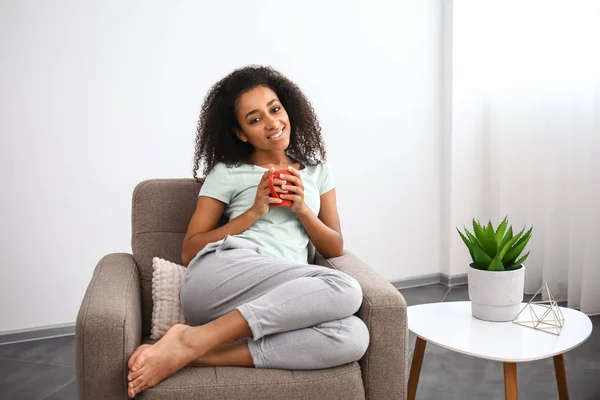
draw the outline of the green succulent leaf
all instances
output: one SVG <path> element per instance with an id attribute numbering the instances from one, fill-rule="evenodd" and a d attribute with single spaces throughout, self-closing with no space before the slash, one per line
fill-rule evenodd
<path id="1" fill-rule="evenodd" d="M 508 242 L 508 241 L 512 239 L 513 235 L 512 225 L 508 229 L 507 233 L 504 236 L 499 246 L 500 250 L 502 250 Z"/>
<path id="2" fill-rule="evenodd" d="M 502 241 L 507 228 L 508 221 L 508 217 L 505 217 L 505 218 L 500 224 L 497 229 L 495 233 L 496 242 L 500 244 Z"/>
<path id="3" fill-rule="evenodd" d="M 501 271 L 505 270 L 504 266 L 502 262 L 497 255 L 492 261 L 490 264 L 490 267 L 489 265 L 488 270 L 493 271 Z"/>
<path id="4" fill-rule="evenodd" d="M 475 244 L 479 244 L 479 242 L 475 236 L 465 227 L 465 232 L 467 236 L 471 242 L 471 243 Z"/>
<path id="5" fill-rule="evenodd" d="M 471 257 L 473 260 L 474 261 L 473 245 L 469 239 L 462 234 L 460 230 L 459 231 L 457 227 L 457 230 L 460 236 L 467 247 L 471 256 Z"/>
<path id="6" fill-rule="evenodd" d="M 515 261 L 519 256 L 527 244 L 531 236 L 532 228 L 530 228 L 507 252 L 504 259 L 506 262 L 511 264 L 515 262 Z"/>
<path id="7" fill-rule="evenodd" d="M 504 260 L 506 254 L 511 248 L 519 239 L 523 234 L 524 230 L 523 228 L 523 230 L 509 240 L 500 251 L 499 255 L 501 260 Z"/>
<path id="8" fill-rule="evenodd" d="M 505 268 L 506 271 L 510 271 L 515 270 L 520 268 L 520 265 L 514 264 L 510 265 L 510 266 Z"/>
<path id="9" fill-rule="evenodd" d="M 473 220 L 473 228 L 476 236 L 484 252 L 491 258 L 495 256 L 498 252 L 498 245 L 495 239 L 495 235 L 491 222 L 485 230 L 480 224 Z"/>
<path id="10" fill-rule="evenodd" d="M 495 231 L 491 221 L 488 221 L 488 224 L 485 229 L 485 232 L 488 237 L 493 237 L 495 240 Z"/>
<path id="11" fill-rule="evenodd" d="M 519 245 L 522 242 L 528 239 L 531 235 L 533 227 L 531 227 L 525 234 L 524 233 L 516 244 L 515 242 L 515 245 Z M 526 228 L 523 229 L 523 230 L 524 231 Z"/>
<path id="12" fill-rule="evenodd" d="M 484 229 L 484 228 L 480 223 L 478 220 L 474 219 L 472 221 L 473 231 L 476 236 L 477 236 L 477 231 L 483 231 Z"/>
<path id="13" fill-rule="evenodd" d="M 479 245 L 475 244 L 473 247 L 474 257 L 475 263 L 480 267 L 485 268 L 483 269 L 488 269 L 492 261 L 492 258 L 487 255 L 485 251 L 483 251 Z"/>
<path id="14" fill-rule="evenodd" d="M 521 266 L 528 257 L 530 253 L 531 252 L 527 252 L 525 255 L 515 262 L 514 261 L 513 267 L 515 267 L 511 269 L 515 269 Z"/>

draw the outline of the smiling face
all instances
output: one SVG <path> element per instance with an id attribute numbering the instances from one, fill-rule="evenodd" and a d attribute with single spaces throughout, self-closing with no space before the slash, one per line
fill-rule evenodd
<path id="1" fill-rule="evenodd" d="M 240 95 L 236 105 L 236 114 L 239 125 L 242 128 L 236 132 L 237 137 L 244 142 L 249 142 L 255 149 L 255 151 L 274 152 L 282 152 L 289 146 L 291 126 L 287 112 L 283 107 L 274 91 L 267 87 L 263 86 L 258 86 Z"/>

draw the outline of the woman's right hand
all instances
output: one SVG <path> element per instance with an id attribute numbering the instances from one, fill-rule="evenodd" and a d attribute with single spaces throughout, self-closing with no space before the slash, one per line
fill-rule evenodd
<path id="1" fill-rule="evenodd" d="M 256 196 L 253 206 L 248 210 L 255 214 L 257 218 L 261 218 L 268 214 L 270 204 L 276 204 L 281 202 L 282 200 L 270 196 L 269 177 L 274 172 L 275 168 L 269 168 L 263 175 L 258 185 Z M 274 179 L 274 184 L 277 192 L 286 193 L 288 192 L 282 189 L 280 185 L 285 183 L 285 181 L 280 179 Z"/>

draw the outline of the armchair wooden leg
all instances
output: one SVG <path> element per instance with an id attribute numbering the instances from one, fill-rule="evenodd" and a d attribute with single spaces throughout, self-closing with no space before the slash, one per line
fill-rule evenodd
<path id="1" fill-rule="evenodd" d="M 414 400 L 416 395 L 419 378 L 422 365 L 425 348 L 427 342 L 423 339 L 417 336 L 413 355 L 412 362 L 410 372 L 408 384 L 408 400 Z"/>
<path id="2" fill-rule="evenodd" d="M 553 357 L 556 378 L 559 397 L 560 400 L 568 400 L 569 398 L 568 388 L 564 358 L 563 354 L 560 354 Z"/>
<path id="3" fill-rule="evenodd" d="M 517 364 L 510 362 L 504 362 L 504 371 L 505 393 L 505 400 L 518 400 L 518 392 L 517 369 Z"/>

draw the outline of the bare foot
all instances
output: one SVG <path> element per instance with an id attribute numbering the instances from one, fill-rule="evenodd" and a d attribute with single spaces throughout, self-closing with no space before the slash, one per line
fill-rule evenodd
<path id="1" fill-rule="evenodd" d="M 155 344 L 142 349 L 131 367 L 130 377 L 132 378 L 128 385 L 128 395 L 131 399 L 144 390 L 155 386 L 163 380 L 172 375 L 203 354 L 202 349 L 194 348 L 189 342 L 188 338 L 185 334 L 186 331 L 194 328 L 184 325 L 178 324 L 170 328 L 162 339 Z"/>
<path id="2" fill-rule="evenodd" d="M 128 361 L 128 366 L 129 372 L 128 377 L 128 381 L 130 381 L 133 379 L 132 376 L 132 371 L 131 371 L 136 360 L 143 350 L 153 345 L 145 344 L 144 345 L 140 345 L 134 352 Z"/>

